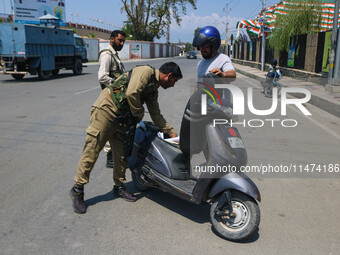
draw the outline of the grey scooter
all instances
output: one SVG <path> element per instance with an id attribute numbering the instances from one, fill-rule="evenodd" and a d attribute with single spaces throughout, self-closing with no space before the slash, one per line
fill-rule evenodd
<path id="1" fill-rule="evenodd" d="M 139 190 L 144 191 L 154 187 L 196 204 L 211 203 L 210 216 L 213 227 L 220 236 L 230 241 L 241 241 L 246 239 L 256 231 L 260 222 L 260 211 L 257 201 L 261 201 L 260 193 L 257 187 L 246 175 L 239 171 L 241 167 L 247 165 L 247 154 L 240 135 L 237 129 L 228 125 L 213 125 L 212 119 L 231 118 L 231 104 L 222 99 L 222 105 L 216 105 L 211 99 L 207 104 L 208 115 L 202 116 L 200 112 L 202 90 L 198 89 L 192 96 L 187 105 L 182 119 L 179 146 L 174 145 L 157 136 L 158 129 L 152 122 L 141 122 L 137 128 L 132 153 L 128 160 L 129 167 L 132 172 L 132 178 L 135 185 Z M 203 151 L 207 161 L 204 169 L 198 177 L 191 176 L 191 159 L 192 155 Z M 216 171 L 217 166 L 225 169 L 234 169 L 234 171 Z M 211 171 L 214 167 L 215 171 Z"/>

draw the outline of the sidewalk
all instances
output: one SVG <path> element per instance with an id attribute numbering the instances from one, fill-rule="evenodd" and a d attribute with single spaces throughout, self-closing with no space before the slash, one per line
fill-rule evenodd
<path id="1" fill-rule="evenodd" d="M 324 86 L 310 81 L 305 81 L 291 78 L 291 77 L 284 76 L 279 82 L 283 87 L 299 87 L 307 89 L 311 92 L 311 99 L 309 103 L 334 115 L 340 118 L 340 93 L 333 93 L 326 91 Z M 236 72 L 255 79 L 259 81 L 264 80 L 267 73 L 255 68 L 244 65 L 233 63 L 235 68 Z M 298 94 L 291 94 L 292 96 L 297 97 L 300 95 Z"/>

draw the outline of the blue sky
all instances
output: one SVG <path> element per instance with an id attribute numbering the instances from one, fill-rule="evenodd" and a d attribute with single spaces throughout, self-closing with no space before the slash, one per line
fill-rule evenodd
<path id="1" fill-rule="evenodd" d="M 262 6 L 262 0 L 197 0 L 197 9 L 195 10 L 188 6 L 186 15 L 182 17 L 182 22 L 180 28 L 174 21 L 170 28 L 170 42 L 191 42 L 193 37 L 194 30 L 199 26 L 214 25 L 218 28 L 223 38 L 226 36 L 226 12 L 224 11 L 227 2 L 229 7 L 229 30 L 236 35 L 235 25 L 238 20 L 254 18 L 259 12 Z M 121 27 L 126 19 L 126 14 L 120 11 L 122 4 L 120 0 L 65 0 L 66 12 L 66 20 L 91 25 L 90 18 L 100 19 L 110 24 L 113 24 Z M 0 13 L 10 13 L 10 0 L 0 0 Z M 279 2 L 279 0 L 267 0 L 267 6 Z M 105 25 L 108 29 L 112 30 L 116 28 L 112 26 Z M 164 42 L 166 38 L 162 38 L 157 41 Z M 24 0 L 27 1 L 37 1 L 35 0 Z M 75 17 L 76 12 L 79 16 Z M 74 16 L 70 16 L 72 12 Z"/>

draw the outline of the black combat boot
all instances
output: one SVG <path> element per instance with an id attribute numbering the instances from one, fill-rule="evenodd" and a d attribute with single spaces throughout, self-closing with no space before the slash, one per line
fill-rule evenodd
<path id="1" fill-rule="evenodd" d="M 112 152 L 110 149 L 108 153 L 107 151 L 107 160 L 106 167 L 109 168 L 113 168 L 113 163 Z"/>
<path id="2" fill-rule="evenodd" d="M 115 184 L 114 189 L 114 193 L 118 195 L 118 196 L 123 198 L 126 201 L 131 202 L 135 202 L 137 199 L 137 197 L 136 197 L 132 194 L 123 186 L 122 187 L 120 186 L 116 186 Z"/>
<path id="3" fill-rule="evenodd" d="M 70 195 L 71 197 L 74 210 L 77 213 L 82 214 L 86 212 L 86 208 L 84 200 L 84 190 L 83 188 L 81 189 L 74 186 L 70 191 Z"/>

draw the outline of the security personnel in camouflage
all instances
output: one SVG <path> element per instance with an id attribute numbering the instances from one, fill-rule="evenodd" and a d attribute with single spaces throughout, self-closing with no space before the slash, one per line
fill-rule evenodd
<path id="1" fill-rule="evenodd" d="M 111 34 L 110 39 L 110 43 L 108 47 L 99 53 L 99 64 L 98 79 L 102 89 L 107 87 L 114 82 L 115 79 L 125 72 L 124 66 L 118 55 L 118 51 L 122 49 L 124 45 L 126 35 L 124 31 L 118 30 L 114 30 Z M 109 143 L 105 143 L 104 150 L 107 154 L 107 161 L 106 165 L 109 169 L 113 167 L 112 151 L 111 151 Z"/>
<path id="2" fill-rule="evenodd" d="M 99 65 L 100 65 L 98 73 L 98 79 L 100 84 L 103 89 L 107 87 L 118 77 L 122 74 L 125 70 L 124 66 L 118 55 L 118 51 L 119 51 L 123 48 L 125 41 L 126 33 L 120 30 L 114 30 L 111 34 L 110 39 L 110 43 L 108 47 L 99 53 Z"/>
<path id="3" fill-rule="evenodd" d="M 160 86 L 165 89 L 173 87 L 178 80 L 182 78 L 182 74 L 178 65 L 173 62 L 164 63 L 158 71 L 149 66 L 139 66 L 117 78 L 111 87 L 103 90 L 92 107 L 90 121 L 90 125 L 86 131 L 86 140 L 75 178 L 75 184 L 70 193 L 73 202 L 73 206 L 76 213 L 86 213 L 86 207 L 84 201 L 84 186 L 89 180 L 90 174 L 98 157 L 99 153 L 107 141 L 109 141 L 113 152 L 114 158 L 113 180 L 115 184 L 114 189 L 115 193 L 127 201 L 136 201 L 136 197 L 125 189 L 124 184 L 127 165 L 124 155 L 124 141 L 128 138 L 121 134 L 129 129 L 128 120 L 130 117 L 136 123 L 142 120 L 144 115 L 144 109 L 143 104 L 145 103 L 148 109 L 153 122 L 161 129 L 171 137 L 176 137 L 177 135 L 173 128 L 169 125 L 160 112 L 158 101 L 158 89 Z"/>

